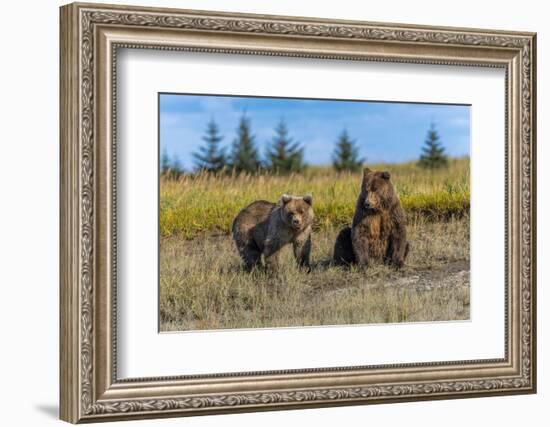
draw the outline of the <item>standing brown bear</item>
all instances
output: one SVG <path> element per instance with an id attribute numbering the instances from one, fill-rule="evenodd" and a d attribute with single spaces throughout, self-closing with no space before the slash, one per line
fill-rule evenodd
<path id="1" fill-rule="evenodd" d="M 292 243 L 295 257 L 299 266 L 310 269 L 311 235 L 314 216 L 312 205 L 312 195 L 307 195 L 300 197 L 283 194 L 278 204 L 262 200 L 253 202 L 239 213 L 233 222 L 232 231 L 235 243 L 248 271 L 261 264 L 261 258 L 263 254 L 267 270 L 273 273 L 277 271 L 279 254 L 281 249 L 288 244 Z"/>
<path id="2" fill-rule="evenodd" d="M 409 251 L 410 245 L 406 238 L 406 217 L 390 178 L 390 172 L 373 171 L 366 167 L 364 171 L 360 194 L 358 198 L 352 226 L 343 228 L 337 237 L 334 249 L 334 261 L 338 264 L 357 264 L 367 266 L 373 261 L 382 261 L 397 268 L 402 267 Z"/>

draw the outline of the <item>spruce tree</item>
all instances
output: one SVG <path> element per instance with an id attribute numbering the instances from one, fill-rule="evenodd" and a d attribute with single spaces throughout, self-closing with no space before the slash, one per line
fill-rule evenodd
<path id="1" fill-rule="evenodd" d="M 166 148 L 167 147 L 164 147 L 162 153 L 160 163 L 160 168 L 161 174 L 165 174 L 170 168 L 171 164 L 171 160 Z"/>
<path id="2" fill-rule="evenodd" d="M 210 172 L 218 172 L 224 169 L 227 164 L 227 159 L 224 148 L 219 146 L 223 138 L 219 133 L 219 129 L 213 118 L 207 125 L 205 137 L 202 138 L 206 145 L 200 147 L 198 152 L 193 153 L 195 160 L 195 166 L 197 170 L 202 170 Z"/>
<path id="3" fill-rule="evenodd" d="M 261 165 L 259 158 L 258 152 L 255 145 L 254 137 L 251 132 L 250 120 L 243 114 L 240 120 L 237 130 L 237 137 L 234 141 L 231 156 L 231 167 L 238 173 L 242 172 L 253 173 L 257 172 Z"/>
<path id="4" fill-rule="evenodd" d="M 344 129 L 338 138 L 333 155 L 333 166 L 338 172 L 347 170 L 353 172 L 359 171 L 364 163 L 365 159 L 359 157 L 359 151 L 354 140 L 350 138 L 346 129 Z"/>
<path id="5" fill-rule="evenodd" d="M 178 157 L 176 156 L 171 157 L 167 152 L 166 148 L 164 148 L 161 155 L 160 164 L 160 173 L 165 177 L 171 179 L 176 179 L 185 172 Z"/>
<path id="6" fill-rule="evenodd" d="M 171 163 L 170 169 L 171 175 L 177 178 L 185 172 L 184 169 L 181 164 L 180 160 L 178 156 L 174 156 Z"/>
<path id="7" fill-rule="evenodd" d="M 272 171 L 276 173 L 282 173 L 301 172 L 305 166 L 303 159 L 303 149 L 298 142 L 294 142 L 288 133 L 288 129 L 284 120 L 285 119 L 281 119 L 275 130 L 276 134 L 272 141 L 271 146 L 266 153 L 266 157 L 267 167 Z"/>
<path id="8" fill-rule="evenodd" d="M 436 169 L 446 167 L 448 163 L 447 157 L 444 153 L 444 148 L 440 141 L 439 135 L 433 123 L 431 123 L 424 145 L 422 148 L 422 153 L 418 162 L 419 166 L 426 169 Z"/>

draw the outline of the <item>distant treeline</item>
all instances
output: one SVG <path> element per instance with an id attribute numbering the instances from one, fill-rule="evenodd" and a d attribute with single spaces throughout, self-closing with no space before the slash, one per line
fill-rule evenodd
<path id="1" fill-rule="evenodd" d="M 307 166 L 304 160 L 304 147 L 291 137 L 285 120 L 281 118 L 274 130 L 274 135 L 263 155 L 258 150 L 256 138 L 251 129 L 251 121 L 244 113 L 240 118 L 232 144 L 228 147 L 221 145 L 224 139 L 215 120 L 211 119 L 208 123 L 203 138 L 203 144 L 193 155 L 195 172 L 230 173 L 236 174 L 245 173 L 252 174 L 260 172 L 269 172 L 275 174 L 301 173 Z M 355 172 L 360 170 L 366 159 L 360 157 L 356 140 L 351 138 L 345 127 L 336 139 L 332 157 L 332 166 L 337 172 L 346 171 Z M 448 161 L 433 122 L 429 129 L 418 163 L 420 167 L 428 169 L 436 169 L 447 166 Z M 168 177 L 177 177 L 185 172 L 177 157 L 171 157 L 165 149 L 161 156 L 161 173 Z"/>

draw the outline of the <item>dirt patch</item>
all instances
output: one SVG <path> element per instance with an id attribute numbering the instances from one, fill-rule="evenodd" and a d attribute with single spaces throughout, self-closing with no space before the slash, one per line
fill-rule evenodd
<path id="1" fill-rule="evenodd" d="M 339 286 L 329 291 L 325 288 L 328 293 L 336 294 L 346 292 L 351 289 L 364 288 L 404 288 L 413 289 L 417 291 L 429 291 L 433 289 L 448 288 L 462 288 L 469 289 L 470 285 L 470 266 L 468 261 L 457 261 L 437 266 L 433 268 L 427 268 L 416 270 L 409 268 L 407 272 L 390 274 L 390 276 L 367 279 L 351 286 Z"/>

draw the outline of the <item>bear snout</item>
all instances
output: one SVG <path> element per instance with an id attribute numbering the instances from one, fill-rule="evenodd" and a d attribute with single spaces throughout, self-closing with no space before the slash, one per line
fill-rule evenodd
<path id="1" fill-rule="evenodd" d="M 291 225 L 296 229 L 300 227 L 301 223 L 300 219 L 297 217 L 293 217 L 291 220 Z"/>
<path id="2" fill-rule="evenodd" d="M 368 211 L 377 211 L 377 208 L 375 204 L 368 200 L 365 200 L 364 205 L 363 205 L 365 210 Z"/>

